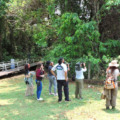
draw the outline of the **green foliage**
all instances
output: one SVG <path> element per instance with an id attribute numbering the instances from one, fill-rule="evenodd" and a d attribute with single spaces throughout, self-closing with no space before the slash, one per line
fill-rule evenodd
<path id="1" fill-rule="evenodd" d="M 111 6 L 116 6 L 120 5 L 120 0 L 106 0 L 106 9 L 110 10 Z"/>
<path id="2" fill-rule="evenodd" d="M 6 3 L 10 1 L 8 0 L 0 0 L 0 18 L 3 17 L 6 13 L 7 6 Z"/>
<path id="3" fill-rule="evenodd" d="M 108 63 L 119 55 L 120 47 L 119 37 L 119 33 L 115 34 L 115 32 L 111 35 L 112 28 L 117 31 L 116 26 L 118 20 L 117 20 L 115 16 L 115 21 L 113 26 L 108 26 L 114 17 L 114 13 L 117 16 L 119 12 L 119 8 L 120 0 L 111 0 L 99 1 L 99 5 L 95 0 L 90 1 L 86 0 L 85 1 L 79 0 L 19 0 L 10 0 L 10 2 L 7 0 L 0 0 L 0 32 L 5 31 L 0 34 L 0 38 L 2 36 L 0 43 L 0 50 L 2 54 L 2 59 L 7 60 L 11 58 L 11 57 L 16 58 L 26 58 L 29 52 L 32 57 L 41 56 L 43 60 L 51 60 L 57 63 L 58 57 L 64 57 L 67 62 L 73 62 L 73 66 L 78 61 L 86 62 L 86 63 L 90 62 L 92 67 L 91 66 L 92 75 L 94 70 L 97 74 L 98 69 L 102 69 L 104 65 L 106 68 Z M 61 15 L 55 15 L 56 10 L 60 10 Z M 104 37 L 107 33 L 108 37 Z M 113 15 L 111 18 L 111 12 Z M 118 11 L 118 13 L 114 12 Z M 9 51 L 9 47 L 11 48 Z"/>
<path id="4" fill-rule="evenodd" d="M 40 30 L 39 28 L 39 33 L 37 30 L 36 32 L 33 37 L 34 37 L 35 42 L 36 40 L 36 44 L 37 44 L 41 47 L 46 47 L 47 45 L 47 32 L 44 27 L 45 26 L 40 25 L 42 26 L 39 26 Z M 35 31 L 34 30 L 34 32 L 35 32 Z"/>
<path id="5" fill-rule="evenodd" d="M 89 52 L 91 55 L 92 56 L 96 56 L 96 53 L 94 52 L 97 52 L 96 46 L 99 42 L 99 37 L 100 35 L 98 31 L 96 26 L 96 22 L 94 21 L 89 22 L 85 23 L 84 21 L 80 20 L 77 14 L 75 13 L 66 13 L 61 16 L 61 20 L 59 17 L 59 21 L 60 21 L 56 29 L 57 29 L 58 40 L 57 43 L 52 50 L 52 53 L 55 55 L 52 57 L 58 58 L 59 56 L 63 56 L 69 61 L 73 60 L 71 59 L 76 59 L 82 57 L 85 55 L 87 56 Z"/>
<path id="6" fill-rule="evenodd" d="M 107 40 L 106 42 L 100 42 L 100 44 L 99 51 L 103 54 L 108 55 L 112 57 L 117 57 L 115 56 L 119 55 L 120 47 L 120 41 L 118 40 L 109 40 L 111 39 Z M 116 48 L 117 48 L 117 49 L 116 50 Z"/>

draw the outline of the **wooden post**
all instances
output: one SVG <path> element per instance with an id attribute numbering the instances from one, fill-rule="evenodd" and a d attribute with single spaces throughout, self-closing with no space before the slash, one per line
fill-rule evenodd
<path id="1" fill-rule="evenodd" d="M 0 62 L 2 59 L 2 32 L 1 31 L 3 30 L 0 30 Z M 1 23 L 0 28 L 2 25 Z"/>
<path id="2" fill-rule="evenodd" d="M 6 64 L 4 64 L 5 70 L 7 70 Z"/>
<path id="3" fill-rule="evenodd" d="M 2 71 L 4 71 L 4 63 L 3 61 L 3 66 Z"/>
<path id="4" fill-rule="evenodd" d="M 91 69 L 91 64 L 92 63 L 88 62 L 88 79 L 92 78 L 91 77 L 90 75 Z"/>
<path id="5" fill-rule="evenodd" d="M 18 66 L 18 61 L 17 63 L 17 68 Z"/>

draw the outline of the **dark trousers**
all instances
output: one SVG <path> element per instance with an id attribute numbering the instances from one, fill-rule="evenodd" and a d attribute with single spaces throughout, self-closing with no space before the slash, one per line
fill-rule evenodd
<path id="1" fill-rule="evenodd" d="M 62 86 L 64 86 L 64 90 L 65 100 L 69 100 L 69 93 L 68 82 L 67 82 L 64 80 L 57 80 L 57 84 L 58 92 L 58 98 L 59 96 L 58 101 L 61 101 L 62 99 Z"/>

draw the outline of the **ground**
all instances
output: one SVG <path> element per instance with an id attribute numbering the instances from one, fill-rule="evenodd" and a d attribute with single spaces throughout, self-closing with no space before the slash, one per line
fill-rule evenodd
<path id="1" fill-rule="evenodd" d="M 82 100 L 75 99 L 74 96 L 75 87 L 74 83 L 69 83 L 70 97 L 72 101 L 70 102 L 65 102 L 63 98 L 62 104 L 57 102 L 57 97 L 51 96 L 48 93 L 48 81 L 47 79 L 43 80 L 43 87 L 42 96 L 45 100 L 41 102 L 36 100 L 36 89 L 35 80 L 34 83 L 34 91 L 35 95 L 31 96 L 25 97 L 25 94 L 26 86 L 24 82 L 24 75 L 18 75 L 20 76 L 9 78 L 5 78 L 7 79 L 0 80 L 0 120 L 120 120 L 120 92 L 118 92 L 117 102 L 117 106 L 115 110 L 106 110 L 105 107 L 105 100 L 101 100 L 100 98 L 102 90 L 102 86 L 94 86 L 90 87 L 89 85 L 85 85 L 83 92 L 83 95 L 84 99 Z"/>

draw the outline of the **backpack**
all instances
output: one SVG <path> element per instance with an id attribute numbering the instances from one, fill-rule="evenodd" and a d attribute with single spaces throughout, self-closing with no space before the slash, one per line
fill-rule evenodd
<path id="1" fill-rule="evenodd" d="M 112 75 L 108 77 L 106 78 L 108 79 L 106 79 L 104 87 L 107 89 L 115 89 L 116 87 L 115 83 L 115 79 Z"/>

